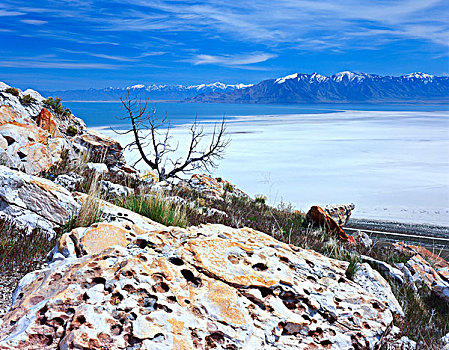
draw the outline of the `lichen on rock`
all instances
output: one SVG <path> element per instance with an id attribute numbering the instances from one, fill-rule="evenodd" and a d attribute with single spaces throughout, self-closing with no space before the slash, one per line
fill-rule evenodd
<path id="1" fill-rule="evenodd" d="M 101 349 L 183 349 L 206 348 L 229 349 L 347 349 L 352 348 L 373 349 L 390 330 L 393 319 L 392 312 L 383 301 L 360 285 L 347 279 L 344 274 L 349 263 L 328 258 L 315 252 L 281 243 L 272 237 L 251 229 L 235 229 L 221 225 L 211 224 L 186 229 L 165 227 L 155 223 L 151 229 L 149 220 L 145 230 L 137 224 L 123 221 L 97 223 L 88 228 L 79 228 L 62 236 L 58 244 L 59 259 L 55 259 L 49 266 L 25 277 L 15 294 L 14 304 L 0 326 L 0 349 Z"/>

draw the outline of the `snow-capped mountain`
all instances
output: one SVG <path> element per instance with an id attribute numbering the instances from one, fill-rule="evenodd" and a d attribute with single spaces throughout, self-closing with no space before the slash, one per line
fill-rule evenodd
<path id="1" fill-rule="evenodd" d="M 308 74 L 296 73 L 279 78 L 266 80 L 246 88 L 225 92 L 214 92 L 206 94 L 202 94 L 190 99 L 191 102 L 257 103 L 346 103 L 419 102 L 449 102 L 449 77 L 443 76 L 436 76 L 418 72 L 400 76 L 383 76 L 372 74 L 343 71 L 330 76 L 326 76 L 316 73 Z"/>
<path id="2" fill-rule="evenodd" d="M 88 101 L 117 101 L 129 91 L 135 97 L 154 100 L 182 100 L 202 94 L 217 92 L 229 92 L 238 89 L 246 88 L 253 85 L 237 84 L 226 84 L 219 82 L 209 84 L 189 85 L 164 85 L 150 84 L 152 85 L 137 84 L 122 88 L 115 88 L 111 87 L 103 89 L 71 90 L 55 91 L 43 91 L 42 93 L 49 96 L 57 96 L 67 101 L 71 100 Z"/>

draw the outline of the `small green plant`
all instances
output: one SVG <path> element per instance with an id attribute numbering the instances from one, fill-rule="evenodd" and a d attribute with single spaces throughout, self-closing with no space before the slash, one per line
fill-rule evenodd
<path id="1" fill-rule="evenodd" d="M 233 192 L 234 190 L 234 186 L 228 182 L 226 182 L 224 186 L 225 193 L 226 192 Z"/>
<path id="2" fill-rule="evenodd" d="M 264 204 L 266 203 L 267 197 L 261 194 L 257 194 L 259 195 L 255 195 L 254 201 L 257 203 Z"/>
<path id="3" fill-rule="evenodd" d="M 349 264 L 345 272 L 346 277 L 350 280 L 354 280 L 353 279 L 357 270 L 358 266 L 360 262 L 360 258 L 358 254 L 354 252 L 350 252 L 346 258 L 345 260 L 349 261 Z"/>
<path id="4" fill-rule="evenodd" d="M 6 89 L 3 91 L 17 97 L 19 96 L 19 90 L 16 88 L 15 88 L 10 87 Z"/>
<path id="5" fill-rule="evenodd" d="M 56 97 L 53 99 L 53 97 L 50 97 L 43 101 L 44 106 L 45 106 L 52 109 L 55 113 L 61 116 L 67 117 L 71 115 L 71 110 L 66 107 L 62 105 L 61 100 L 60 98 Z"/>
<path id="6" fill-rule="evenodd" d="M 21 104 L 25 105 L 29 105 L 35 102 L 36 102 L 36 98 L 35 100 L 30 94 L 27 94 L 20 98 L 20 100 Z"/>
<path id="7" fill-rule="evenodd" d="M 78 134 L 78 130 L 75 126 L 71 125 L 69 125 L 67 129 L 67 134 L 71 136 L 74 136 Z"/>
<path id="8" fill-rule="evenodd" d="M 187 227 L 188 223 L 185 208 L 163 197 L 163 195 L 159 193 L 151 194 L 138 195 L 127 197 L 118 198 L 114 203 L 114 204 L 130 210 L 167 226 Z"/>

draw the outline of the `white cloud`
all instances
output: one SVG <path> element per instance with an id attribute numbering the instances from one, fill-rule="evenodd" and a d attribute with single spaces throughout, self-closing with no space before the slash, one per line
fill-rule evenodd
<path id="1" fill-rule="evenodd" d="M 20 22 L 32 25 L 42 25 L 48 23 L 47 21 L 31 19 L 23 19 L 25 20 L 21 20 Z"/>
<path id="2" fill-rule="evenodd" d="M 202 54 L 197 55 L 191 59 L 189 61 L 195 65 L 213 64 L 217 65 L 228 66 L 233 66 L 235 67 L 240 66 L 244 66 L 264 62 L 272 58 L 278 57 L 274 54 L 262 53 L 254 53 L 247 55 L 226 55 L 218 56 Z"/>

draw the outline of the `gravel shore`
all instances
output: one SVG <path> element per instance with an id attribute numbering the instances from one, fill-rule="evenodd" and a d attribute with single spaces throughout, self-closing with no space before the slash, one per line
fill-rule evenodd
<path id="1" fill-rule="evenodd" d="M 445 226 L 432 225 L 428 224 L 412 224 L 397 222 L 383 221 L 379 220 L 359 219 L 350 219 L 346 227 L 353 228 L 378 231 L 392 232 L 404 234 L 417 235 L 421 235 L 444 238 L 449 238 L 449 227 Z"/>

